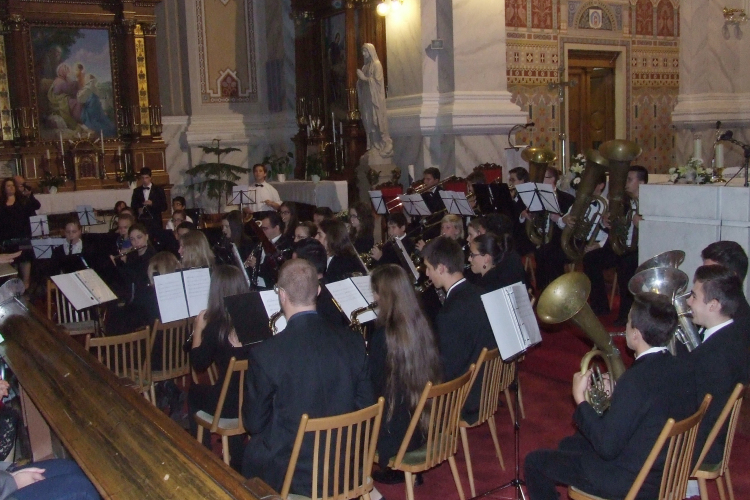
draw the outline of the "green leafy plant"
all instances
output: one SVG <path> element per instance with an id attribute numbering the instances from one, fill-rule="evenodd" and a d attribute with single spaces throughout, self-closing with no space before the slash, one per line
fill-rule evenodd
<path id="1" fill-rule="evenodd" d="M 281 155 L 268 155 L 263 158 L 261 163 L 268 165 L 270 173 L 275 176 L 281 174 L 289 176 L 293 173 L 293 164 L 292 166 L 293 153 L 289 152 Z"/>
<path id="2" fill-rule="evenodd" d="M 240 149 L 232 147 L 220 148 L 220 139 L 214 139 L 211 146 L 202 146 L 204 153 L 217 155 L 217 162 L 204 163 L 197 165 L 185 172 L 192 177 L 200 177 L 204 179 L 193 183 L 187 186 L 188 190 L 193 191 L 205 192 L 209 199 L 217 201 L 218 208 L 217 212 L 221 213 L 222 202 L 222 198 L 230 195 L 233 187 L 237 186 L 236 182 L 241 178 L 241 174 L 247 173 L 250 169 L 221 162 L 221 156 L 234 151 L 240 151 Z"/>
<path id="3" fill-rule="evenodd" d="M 61 176 L 53 175 L 50 171 L 45 171 L 43 176 L 39 183 L 39 187 L 48 189 L 52 187 L 57 188 L 65 184 L 65 178 Z"/>
<path id="4" fill-rule="evenodd" d="M 323 152 L 312 154 L 307 156 L 306 168 L 306 172 L 308 176 L 317 175 L 322 179 L 325 173 L 324 167 L 324 163 Z"/>

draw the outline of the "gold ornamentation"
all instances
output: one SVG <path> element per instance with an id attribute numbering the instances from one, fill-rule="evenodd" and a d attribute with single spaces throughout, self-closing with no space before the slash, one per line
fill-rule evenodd
<path id="1" fill-rule="evenodd" d="M 138 103 L 140 110 L 140 136 L 151 136 L 151 129 L 150 125 L 151 121 L 148 94 L 148 84 L 145 45 L 143 31 L 139 24 L 135 28 L 136 76 L 137 74 L 138 99 Z"/>
<path id="2" fill-rule="evenodd" d="M 9 83 L 8 84 L 7 65 L 4 38 L 0 35 L 0 138 L 5 141 L 11 141 L 13 137 L 11 122 Z"/>

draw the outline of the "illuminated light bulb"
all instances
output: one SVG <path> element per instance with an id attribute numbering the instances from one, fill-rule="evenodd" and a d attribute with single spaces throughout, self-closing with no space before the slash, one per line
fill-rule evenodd
<path id="1" fill-rule="evenodd" d="M 402 4 L 401 0 L 391 0 L 390 6 L 391 12 L 398 12 L 402 6 Z"/>
<path id="2" fill-rule="evenodd" d="M 384 17 L 385 16 L 389 13 L 390 9 L 390 4 L 385 1 L 380 1 L 382 2 L 377 5 L 376 10 L 377 14 Z"/>

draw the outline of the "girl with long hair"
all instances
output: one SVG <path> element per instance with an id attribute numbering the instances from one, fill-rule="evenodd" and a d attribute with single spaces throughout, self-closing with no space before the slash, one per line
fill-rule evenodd
<path id="1" fill-rule="evenodd" d="M 477 283 L 486 293 L 520 282 L 526 282 L 526 275 L 521 258 L 513 248 L 512 234 L 506 233 L 500 236 L 491 233 L 487 233 L 478 236 L 472 240 L 469 246 L 469 261 L 472 272 L 480 276 Z"/>
<path id="2" fill-rule="evenodd" d="M 285 201 L 280 206 L 279 213 L 284 224 L 284 234 L 288 236 L 290 240 L 294 240 L 295 230 L 299 223 L 298 215 L 295 203 L 293 202 Z"/>
<path id="3" fill-rule="evenodd" d="M 196 230 L 192 230 L 180 238 L 179 255 L 180 255 L 183 269 L 187 269 L 199 267 L 204 267 L 213 268 L 215 261 L 215 257 L 206 237 L 201 231 Z"/>
<path id="4" fill-rule="evenodd" d="M 318 231 L 315 238 L 322 243 L 326 250 L 329 260 L 326 271 L 325 277 L 325 281 L 329 283 L 339 281 L 350 277 L 355 273 L 367 274 L 367 271 L 359 257 L 350 239 L 345 225 L 342 221 L 334 219 L 326 219 L 320 222 Z"/>
<path id="5" fill-rule="evenodd" d="M 358 254 L 368 253 L 374 245 L 374 218 L 372 209 L 369 203 L 361 202 L 357 202 L 349 209 L 350 231 L 349 236 Z"/>
<path id="6" fill-rule="evenodd" d="M 248 359 L 248 350 L 239 341 L 228 311 L 224 304 L 224 297 L 250 292 L 242 271 L 233 266 L 219 265 L 212 272 L 207 309 L 199 313 L 194 320 L 193 327 L 192 346 L 189 356 L 192 367 L 198 372 L 205 372 L 212 363 L 216 363 L 219 374 L 218 381 L 223 381 L 231 358 Z M 214 412 L 222 389 L 222 382 L 213 385 L 191 384 L 188 393 L 188 407 L 191 432 L 195 435 L 197 428 L 193 416 L 198 411 Z M 236 416 L 239 409 L 238 390 L 239 378 L 236 373 L 229 385 L 221 417 L 228 418 Z M 231 466 L 237 470 L 241 470 L 243 442 L 244 436 L 240 435 L 229 438 L 229 447 L 231 458 Z M 204 433 L 204 444 L 210 447 L 210 433 Z"/>
<path id="7" fill-rule="evenodd" d="M 15 252 L 20 247 L 21 241 L 31 237 L 31 227 L 29 221 L 30 216 L 36 215 L 36 211 L 39 207 L 39 202 L 31 196 L 27 197 L 17 192 L 17 186 L 13 178 L 7 178 L 2 181 L 2 189 L 0 189 L 0 219 L 2 223 L 0 227 L 0 241 L 8 252 Z M 24 249 L 19 259 L 19 270 L 26 289 L 30 286 L 31 270 L 31 262 L 33 258 L 33 251 Z"/>
<path id="8" fill-rule="evenodd" d="M 369 342 L 371 379 L 376 398 L 384 395 L 386 402 L 378 443 L 379 463 L 381 470 L 372 474 L 376 481 L 390 484 L 403 481 L 403 474 L 387 468 L 388 463 L 397 453 L 425 385 L 429 381 L 435 384 L 441 383 L 441 363 L 436 339 L 420 306 L 412 285 L 406 273 L 399 265 L 387 264 L 376 268 L 371 275 L 372 290 L 379 309 L 375 330 Z M 413 450 L 423 445 L 428 422 L 424 413 L 408 449 Z"/>
<path id="9" fill-rule="evenodd" d="M 233 211 L 225 214 L 222 220 L 222 236 L 220 242 L 214 246 L 213 250 L 217 262 L 223 264 L 236 265 L 233 254 L 232 248 L 232 244 L 236 245 L 242 263 L 250 256 L 253 246 L 251 241 L 244 231 L 244 226 L 241 211 Z"/>

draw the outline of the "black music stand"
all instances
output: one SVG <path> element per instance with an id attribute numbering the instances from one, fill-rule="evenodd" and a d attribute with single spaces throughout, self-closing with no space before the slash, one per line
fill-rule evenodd
<path id="1" fill-rule="evenodd" d="M 382 215 L 386 215 L 388 212 L 385 204 L 383 196 L 382 191 L 369 191 L 369 195 L 374 209 L 377 214 Z"/>
<path id="2" fill-rule="evenodd" d="M 257 189 L 251 189 L 247 186 L 243 186 L 238 189 L 237 187 L 233 192 L 233 196 L 230 202 L 231 205 L 239 205 L 241 211 L 245 205 L 246 206 L 255 205 L 257 202 Z"/>
<path id="3" fill-rule="evenodd" d="M 31 234 L 32 238 L 49 236 L 49 224 L 47 215 L 36 215 L 34 216 L 30 216 L 29 218 L 31 229 Z"/>
<path id="4" fill-rule="evenodd" d="M 50 259 L 52 256 L 52 251 L 55 247 L 63 245 L 67 239 L 63 238 L 50 238 L 46 237 L 44 238 L 35 238 L 31 240 L 31 243 L 36 259 Z"/>
<path id="5" fill-rule="evenodd" d="M 446 191 L 444 190 L 439 192 L 441 198 L 445 206 L 448 213 L 461 216 L 472 216 L 476 215 L 474 211 L 469 204 L 465 194 L 463 193 L 452 191 Z"/>
<path id="6" fill-rule="evenodd" d="M 95 225 L 103 224 L 103 221 L 98 220 L 94 211 L 93 207 L 90 205 L 80 205 L 76 207 L 77 216 L 82 227 L 86 228 Z"/>

